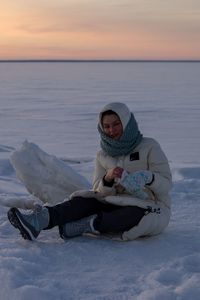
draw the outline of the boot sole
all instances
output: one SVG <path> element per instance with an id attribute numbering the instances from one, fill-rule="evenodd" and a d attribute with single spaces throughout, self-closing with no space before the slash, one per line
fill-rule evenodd
<path id="1" fill-rule="evenodd" d="M 35 240 L 35 238 L 32 234 L 30 230 L 20 219 L 17 214 L 17 211 L 20 214 L 19 210 L 16 208 L 12 208 L 8 211 L 7 215 L 9 220 L 12 225 L 20 231 L 20 233 L 25 240 Z"/>

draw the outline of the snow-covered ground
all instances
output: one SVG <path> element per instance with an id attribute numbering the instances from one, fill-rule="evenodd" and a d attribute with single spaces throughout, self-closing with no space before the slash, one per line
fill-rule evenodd
<path id="1" fill-rule="evenodd" d="M 200 179 L 200 97 L 200 63 L 137 63 L 133 64 L 121 63 L 110 64 L 106 63 L 58 64 L 0 64 L 0 236 L 0 300 L 63 299 L 94 299 L 179 300 L 200 300 Z M 42 232 L 36 242 L 25 241 L 9 223 L 6 215 L 8 207 L 4 206 L 14 199 L 32 199 L 23 185 L 16 177 L 16 174 L 10 162 L 10 157 L 14 150 L 20 148 L 25 139 L 35 143 L 46 152 L 61 158 L 91 182 L 95 153 L 99 146 L 99 139 L 96 127 L 98 112 L 103 105 L 112 101 L 124 101 L 135 113 L 140 128 L 144 135 L 157 138 L 169 159 L 173 175 L 174 186 L 172 192 L 172 215 L 170 224 L 163 234 L 151 238 L 139 239 L 127 243 L 88 237 L 78 237 L 65 242 L 59 238 L 57 228 Z"/>

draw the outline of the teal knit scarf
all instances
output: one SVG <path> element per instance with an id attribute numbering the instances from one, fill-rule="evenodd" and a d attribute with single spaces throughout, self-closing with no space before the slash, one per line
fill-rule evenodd
<path id="1" fill-rule="evenodd" d="M 98 125 L 98 130 L 100 134 L 101 140 L 100 144 L 103 151 L 109 155 L 110 156 L 114 157 L 124 155 L 126 155 L 132 152 L 135 147 L 140 143 L 142 139 L 142 135 L 139 130 L 138 126 L 133 114 L 131 112 L 131 117 L 122 135 L 119 140 L 115 140 L 111 138 L 103 132 L 99 124 Z"/>

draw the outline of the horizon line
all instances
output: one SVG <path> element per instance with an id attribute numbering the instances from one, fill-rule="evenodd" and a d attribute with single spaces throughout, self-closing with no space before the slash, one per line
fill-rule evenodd
<path id="1" fill-rule="evenodd" d="M 142 62 L 200 62 L 200 59 L 0 59 L 0 63 L 13 63 L 11 62 L 18 63 L 33 63 L 31 62 L 40 63 L 49 63 L 53 62 L 62 63 L 68 63 L 72 62 L 76 63 L 93 62 L 97 63 L 106 62 L 135 62 L 133 63 Z"/>

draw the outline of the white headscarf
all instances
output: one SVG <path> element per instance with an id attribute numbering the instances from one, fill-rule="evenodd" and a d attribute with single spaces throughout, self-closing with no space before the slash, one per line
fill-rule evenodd
<path id="1" fill-rule="evenodd" d="M 110 110 L 111 110 L 116 113 L 119 117 L 121 121 L 123 128 L 124 131 L 131 117 L 131 113 L 129 109 L 124 103 L 116 102 L 112 102 L 103 107 L 104 108 L 100 111 L 99 118 L 99 124 L 102 130 L 103 130 L 102 125 L 102 114 L 107 111 Z"/>

